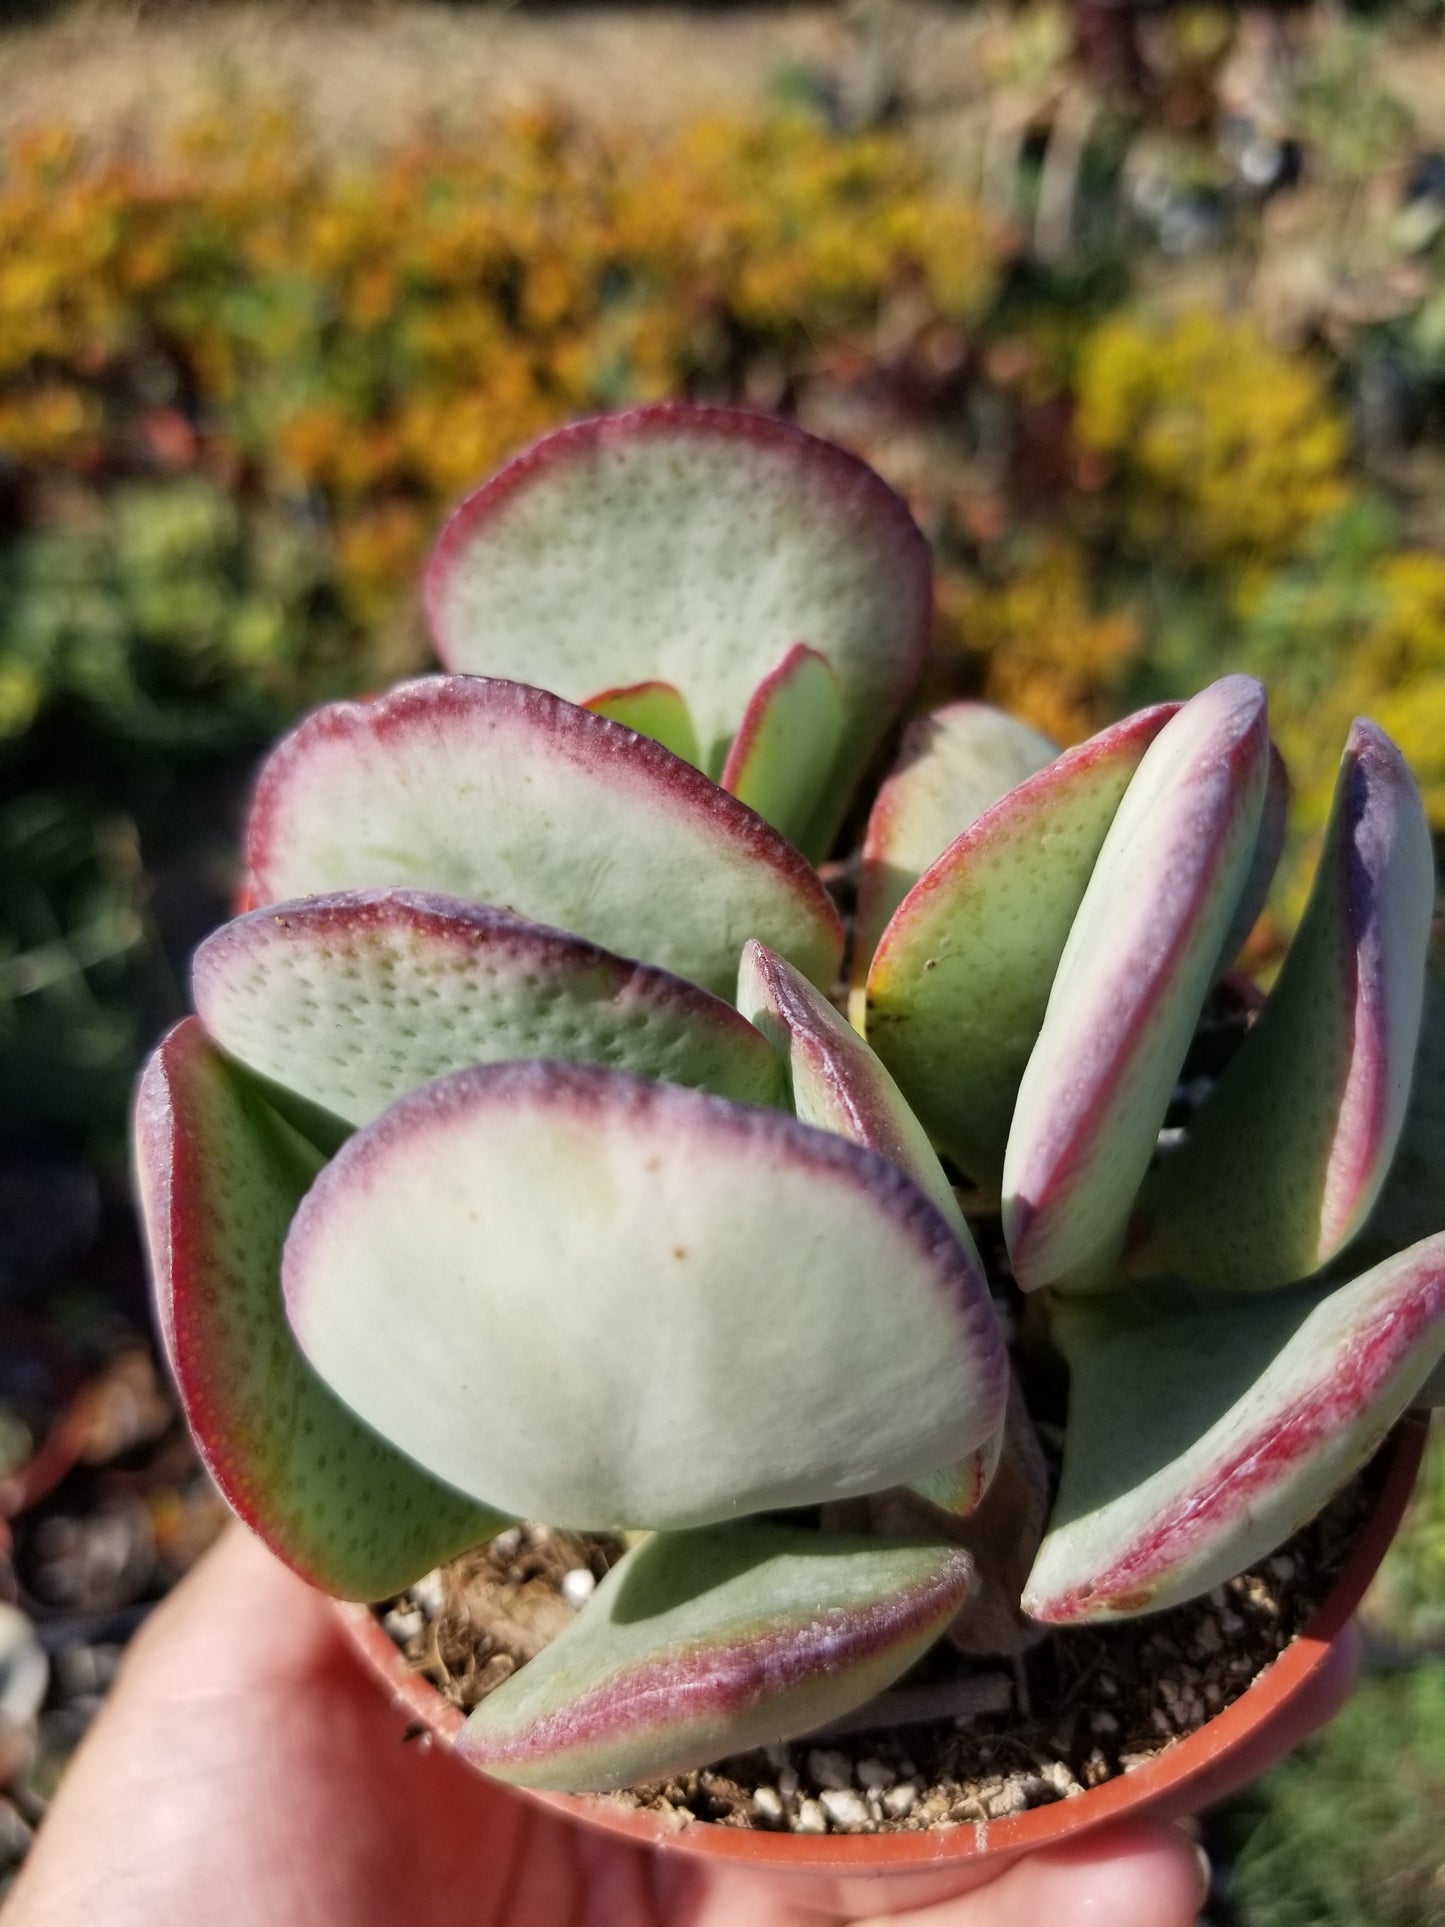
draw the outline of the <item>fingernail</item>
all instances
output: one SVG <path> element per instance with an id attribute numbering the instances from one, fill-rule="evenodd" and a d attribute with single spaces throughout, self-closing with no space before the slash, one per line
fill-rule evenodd
<path id="1" fill-rule="evenodd" d="M 1198 1906 L 1202 1909 L 1209 1897 L 1212 1885 L 1212 1866 L 1208 1855 L 1201 1843 L 1195 1839 L 1192 1843 L 1197 1866 L 1199 1879 L 1199 1895 Z"/>

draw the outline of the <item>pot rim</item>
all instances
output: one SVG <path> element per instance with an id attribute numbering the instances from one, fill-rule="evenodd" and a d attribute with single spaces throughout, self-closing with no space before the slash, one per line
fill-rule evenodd
<path id="1" fill-rule="evenodd" d="M 1429 1416 L 1416 1410 L 1403 1416 L 1384 1447 L 1389 1457 L 1379 1496 L 1328 1596 L 1307 1625 L 1238 1698 L 1199 1728 L 1168 1745 L 1143 1765 L 1073 1797 L 994 1821 L 955 1823 L 918 1832 L 808 1835 L 726 1827 L 699 1820 L 680 1825 L 660 1814 L 616 1805 L 606 1796 L 542 1792 L 507 1785 L 506 1789 L 582 1824 L 641 1843 L 759 1870 L 849 1876 L 918 1872 L 1039 1850 L 1101 1826 L 1163 1808 L 1173 1816 L 1209 1799 L 1208 1791 L 1191 1799 L 1192 1782 L 1223 1778 L 1229 1760 L 1245 1751 L 1259 1732 L 1316 1679 L 1383 1559 L 1409 1502 L 1426 1443 Z M 361 1658 L 397 1702 L 450 1747 L 465 1723 L 465 1715 L 407 1665 L 368 1604 L 333 1602 Z"/>

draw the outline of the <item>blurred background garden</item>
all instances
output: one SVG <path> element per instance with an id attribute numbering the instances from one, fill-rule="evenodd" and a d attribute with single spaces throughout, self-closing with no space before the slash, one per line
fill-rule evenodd
<path id="1" fill-rule="evenodd" d="M 234 0 L 0 0 L 0 1601 L 0 1691 L 0 1892 L 145 1609 L 210 1541 L 219 1511 L 177 1427 L 150 1336 L 123 1151 L 128 1091 L 147 1043 L 181 1009 L 187 953 L 227 907 L 238 813 L 258 750 L 303 708 L 427 664 L 417 569 L 445 508 L 516 447 L 574 415 L 672 394 L 779 410 L 861 452 L 904 492 L 942 559 L 929 700 L 982 693 L 1069 744 L 1127 709 L 1239 668 L 1264 676 L 1295 786 L 1298 839 L 1253 951 L 1265 973 L 1297 908 L 1348 718 L 1369 712 L 1399 739 L 1445 832 L 1445 7 L 1437 0 L 1262 8 L 1120 0 L 853 0 L 770 9 Z M 1418 1927 L 1445 1921 L 1445 1456 L 1438 1440 L 1411 1525 L 1369 1600 L 1369 1675 L 1340 1725 L 1206 1827 L 1222 1871 L 1208 1917 L 1220 1927 Z"/>

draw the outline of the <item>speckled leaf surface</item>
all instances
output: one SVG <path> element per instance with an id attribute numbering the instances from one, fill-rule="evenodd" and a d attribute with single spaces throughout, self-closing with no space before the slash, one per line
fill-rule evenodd
<path id="1" fill-rule="evenodd" d="M 936 1143 L 981 1187 L 996 1191 L 1001 1181 L 1005 1144 L 1019 1083 L 1042 1023 L 1056 969 L 1109 825 L 1145 751 L 1174 712 L 1174 705 L 1140 712 L 1067 753 L 1003 797 L 950 845 L 910 891 L 887 926 L 868 974 L 866 1036 Z"/>
<path id="2" fill-rule="evenodd" d="M 750 1521 L 655 1536 L 626 1556 L 562 1635 L 474 1710 L 456 1745 L 461 1753 L 489 1773 L 524 1786 L 599 1792 L 686 1771 L 727 1754 L 783 1740 L 841 1716 L 887 1687 L 936 1639 L 967 1597 L 972 1561 L 960 1548 L 926 1536 L 855 1537 Z"/>
<path id="3" fill-rule="evenodd" d="M 830 1002 L 790 965 L 754 941 L 745 947 L 739 974 L 738 1008 L 774 1049 L 784 1070 L 794 1113 L 802 1122 L 836 1133 L 889 1159 L 918 1183 L 953 1228 L 984 1288 L 981 1260 L 953 1190 L 925 1132 L 885 1067 Z"/>
<path id="4" fill-rule="evenodd" d="M 1107 833 L 1059 963 L 1043 1024 L 1019 1088 L 1004 1166 L 1004 1227 L 1016 1278 L 1023 1289 L 1091 1285 L 1113 1265 L 1252 860 L 1268 781 L 1269 749 L 1264 692 L 1253 679 L 1229 676 L 1192 699 L 1161 730 L 1144 756 Z"/>
<path id="5" fill-rule="evenodd" d="M 796 644 L 753 693 L 730 750 L 719 782 L 796 844 L 805 845 L 817 800 L 825 790 L 841 744 L 845 720 L 838 680 L 825 657 L 803 644 Z M 826 848 L 811 848 L 807 854 L 816 859 L 826 856 Z"/>
<path id="6" fill-rule="evenodd" d="M 880 788 L 869 817 L 862 853 L 852 966 L 855 994 L 861 994 L 877 943 L 897 907 L 927 869 L 983 812 L 1058 756 L 1056 746 L 1033 729 L 988 704 L 960 701 L 913 720 L 905 730 L 896 766 Z"/>
<path id="7" fill-rule="evenodd" d="M 367 1123 L 398 1097 L 435 1077 L 474 1064 L 525 1058 L 554 1058 L 604 1064 L 760 1105 L 782 1098 L 781 1068 L 764 1039 L 729 1005 L 685 980 L 615 955 L 575 937 L 461 899 L 390 889 L 302 899 L 243 915 L 207 939 L 195 955 L 192 977 L 195 1006 L 212 1037 L 235 1059 L 355 1125 Z"/>
<path id="8" fill-rule="evenodd" d="M 307 1196 L 287 1242 L 283 1273 L 289 1319 L 306 1356 L 345 1402 L 438 1476 L 518 1513 L 571 1527 L 683 1526 L 876 1490 L 967 1454 L 1001 1421 L 1008 1373 L 996 1319 L 952 1231 L 914 1183 L 880 1157 L 784 1115 L 593 1067 L 536 1062 L 465 1070 L 411 1093 L 350 1139 Z"/>
<path id="9" fill-rule="evenodd" d="M 588 698 L 582 706 L 597 714 L 603 715 L 659 742 L 674 754 L 694 765 L 699 764 L 699 751 L 695 729 L 685 701 L 675 686 L 661 681 L 649 681 L 629 686 L 610 689 Z"/>
<path id="10" fill-rule="evenodd" d="M 696 724 L 702 767 L 717 779 L 755 689 L 796 642 L 826 656 L 838 677 L 845 715 L 843 739 L 805 846 L 824 846 L 866 761 L 922 672 L 931 612 L 931 566 L 927 544 L 898 497 L 865 464 L 783 422 L 736 410 L 667 403 L 564 428 L 521 455 L 467 500 L 444 529 L 427 576 L 427 604 L 438 651 L 449 668 L 537 682 L 577 702 L 604 688 L 659 678 L 681 690 Z"/>
<path id="11" fill-rule="evenodd" d="M 1397 1417 L 1411 1404 L 1445 1346 L 1445 1236 L 1436 1236 L 1343 1286 L 1311 1286 L 1244 1299 L 1235 1294 L 1201 1294 L 1185 1302 L 1175 1289 L 1062 1303 L 1052 1326 L 1071 1368 L 1069 1419 L 1062 1481 L 1048 1531 L 1024 1594 L 1024 1609 L 1045 1623 L 1064 1624 L 1157 1610 L 1200 1595 L 1273 1550 L 1316 1513 L 1371 1455 Z"/>
<path id="12" fill-rule="evenodd" d="M 1416 785 L 1397 749 L 1373 724 L 1356 722 L 1347 743 L 1321 859 L 1304 917 L 1270 997 L 1179 1147 L 1153 1171 L 1139 1204 L 1139 1271 L 1171 1271 L 1219 1288 L 1262 1289 L 1306 1278 L 1324 1266 L 1358 1232 L 1385 1179 L 1404 1117 L 1417 1044 L 1434 887 L 1432 842 Z"/>
<path id="13" fill-rule="evenodd" d="M 311 1583 L 344 1598 L 381 1599 L 501 1528 L 506 1520 L 435 1481 L 362 1423 L 336 1399 L 300 1356 L 283 1315 L 280 1280 L 282 1245 L 297 1205 L 321 1165 L 321 1156 L 270 1110 L 245 1077 L 219 1055 L 194 1018 L 172 1031 L 150 1060 L 140 1087 L 136 1113 L 137 1174 L 160 1326 L 181 1401 L 207 1468 L 230 1505 L 276 1553 Z"/>
<path id="14" fill-rule="evenodd" d="M 819 880 L 796 850 L 741 803 L 650 739 L 535 688 L 477 677 L 436 677 L 403 684 L 376 702 L 333 704 L 310 715 L 270 754 L 257 784 L 246 846 L 255 906 L 311 894 L 386 886 L 414 887 L 469 898 L 582 936 L 624 955 L 654 963 L 731 998 L 743 942 L 759 936 L 818 982 L 831 983 L 841 957 L 843 931 Z"/>

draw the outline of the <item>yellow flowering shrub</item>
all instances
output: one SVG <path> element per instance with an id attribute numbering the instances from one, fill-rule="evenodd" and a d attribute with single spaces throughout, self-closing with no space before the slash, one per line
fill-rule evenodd
<path id="1" fill-rule="evenodd" d="M 944 621 L 966 653 L 979 657 L 983 695 L 1020 716 L 1061 745 L 1076 743 L 1111 719 L 1118 709 L 1117 691 L 1143 640 L 1140 624 L 1128 610 L 1097 613 L 1090 592 L 1087 558 L 1077 543 L 1062 535 L 1046 539 L 1018 570 L 997 584 L 945 578 L 940 595 Z"/>
<path id="2" fill-rule="evenodd" d="M 1082 452 L 1107 464 L 1122 498 L 1126 532 L 1136 546 L 1167 557 L 1174 566 L 1231 567 L 1244 582 L 1251 572 L 1283 563 L 1341 508 L 1350 493 L 1347 427 L 1322 371 L 1311 359 L 1274 348 L 1254 323 L 1200 310 L 1157 326 L 1126 313 L 1106 319 L 1082 345 L 1075 431 Z"/>
<path id="3" fill-rule="evenodd" d="M 670 138 L 586 131 L 553 115 L 521 115 L 467 144 L 424 138 L 364 166 L 322 159 L 279 113 L 198 122 L 161 155 L 91 154 L 64 128 L 27 133 L 0 160 L 0 454 L 41 494 L 58 482 L 93 505 L 79 520 L 110 529 L 110 552 L 77 574 L 112 582 L 135 543 L 111 528 L 116 488 L 136 479 L 236 500 L 245 519 L 275 515 L 300 527 L 326 581 L 304 572 L 293 595 L 254 578 L 252 541 L 232 542 L 214 583 L 244 615 L 227 618 L 223 642 L 200 648 L 192 618 L 147 605 L 140 638 L 61 591 L 48 526 L 23 536 L 0 570 L 28 608 L 0 612 L 0 651 L 7 662 L 0 734 L 24 727 L 47 685 L 96 693 L 95 661 L 107 651 L 195 697 L 270 688 L 280 708 L 399 666 L 416 647 L 412 585 L 440 511 L 528 439 L 584 411 L 674 394 L 738 397 L 761 361 L 790 381 L 842 346 L 870 353 L 899 305 L 967 331 L 990 303 L 1002 242 L 972 203 L 931 183 L 925 165 L 893 136 L 833 137 L 805 120 L 707 124 Z M 338 624 L 367 639 L 347 669 L 337 648 Z"/>
<path id="4" fill-rule="evenodd" d="M 1322 825 L 1333 781 L 1339 742 L 1354 715 L 1370 715 L 1397 741 L 1418 779 L 1433 825 L 1445 831 L 1445 555 L 1416 548 L 1381 557 L 1361 585 L 1359 619 L 1342 646 L 1328 653 L 1328 668 L 1333 672 L 1307 703 L 1285 704 L 1277 724 L 1301 794 L 1307 822 Z"/>

